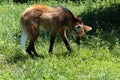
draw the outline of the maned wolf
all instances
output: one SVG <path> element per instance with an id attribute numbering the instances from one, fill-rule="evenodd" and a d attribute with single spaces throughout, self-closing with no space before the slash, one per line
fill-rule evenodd
<path id="1" fill-rule="evenodd" d="M 33 5 L 33 6 L 26 9 L 25 10 L 22 14 L 21 16 L 22 32 L 21 43 L 23 48 L 25 49 L 25 43 L 27 39 L 27 35 L 30 39 L 29 44 L 26 50 L 26 51 L 31 57 L 35 56 L 39 56 L 38 55 L 36 51 L 34 46 L 34 42 L 35 42 L 40 32 L 41 27 L 45 29 L 47 29 L 51 28 L 50 42 L 49 53 L 52 53 L 55 37 L 58 35 L 60 35 L 65 44 L 67 49 L 69 50 L 67 51 L 71 51 L 72 50 L 68 42 L 66 34 L 66 29 L 70 29 L 71 33 L 75 35 L 77 44 L 80 45 L 80 42 L 79 41 L 81 36 L 85 34 L 88 31 L 92 30 L 92 28 L 83 24 L 83 22 L 77 17 L 73 15 L 71 11 L 66 8 L 60 6 L 58 7 L 51 7 L 44 5 Z"/>

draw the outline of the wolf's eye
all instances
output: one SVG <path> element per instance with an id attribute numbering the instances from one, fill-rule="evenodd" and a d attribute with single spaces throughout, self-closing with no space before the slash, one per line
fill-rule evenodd
<path id="1" fill-rule="evenodd" d="M 75 30 L 78 34 L 79 33 L 82 31 L 82 27 L 79 25 L 77 26 L 75 26 Z"/>

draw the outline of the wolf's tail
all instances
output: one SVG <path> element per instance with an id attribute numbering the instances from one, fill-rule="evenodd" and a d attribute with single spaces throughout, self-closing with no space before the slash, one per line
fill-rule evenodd
<path id="1" fill-rule="evenodd" d="M 22 49 L 25 50 L 26 40 L 27 42 L 27 36 L 28 36 L 26 31 L 23 27 L 22 31 L 21 42 Z"/>

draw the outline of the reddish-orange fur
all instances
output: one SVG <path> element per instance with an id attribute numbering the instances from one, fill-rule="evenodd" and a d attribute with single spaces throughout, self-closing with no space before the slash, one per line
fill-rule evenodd
<path id="1" fill-rule="evenodd" d="M 38 36 L 40 32 L 41 27 L 45 29 L 51 28 L 49 29 L 51 29 L 51 33 L 50 37 L 51 37 L 50 41 L 50 45 L 49 52 L 52 52 L 54 42 L 55 38 L 58 34 L 62 36 L 61 37 L 65 44 L 68 50 L 71 51 L 71 49 L 69 43 L 68 44 L 66 33 L 66 29 L 70 29 L 72 33 L 76 36 L 77 40 L 78 45 L 79 44 L 79 40 L 81 36 L 85 34 L 85 32 L 91 30 L 92 28 L 88 26 L 83 25 L 83 24 L 79 18 L 75 16 L 67 9 L 63 7 L 57 7 L 55 8 L 44 5 L 35 5 L 33 6 L 28 8 L 22 13 L 21 17 L 21 21 L 23 28 L 27 33 L 30 39 L 29 45 L 28 46 L 26 50 L 29 54 L 31 56 L 33 56 L 33 52 L 37 57 L 37 54 L 35 50 L 34 43 Z M 78 29 L 79 28 L 81 29 Z"/>

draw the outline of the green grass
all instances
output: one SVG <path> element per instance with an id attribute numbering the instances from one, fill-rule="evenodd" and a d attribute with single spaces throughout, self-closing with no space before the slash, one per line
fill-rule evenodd
<path id="1" fill-rule="evenodd" d="M 52 55 L 49 55 L 48 51 L 49 45 L 49 38 L 48 33 L 44 32 L 42 32 L 42 37 L 39 37 L 36 43 L 36 49 L 40 57 L 32 59 L 30 58 L 28 54 L 27 54 L 21 50 L 20 42 L 21 32 L 20 20 L 20 16 L 23 10 L 32 4 L 26 5 L 28 4 L 22 4 L 4 3 L 0 3 L 0 80 L 119 80 L 120 78 L 120 48 L 119 37 L 115 36 L 114 37 L 114 33 L 106 34 L 103 35 L 100 31 L 100 30 L 96 29 L 97 36 L 96 34 L 88 33 L 87 36 L 83 37 L 81 40 L 81 46 L 77 46 L 69 35 L 69 42 L 71 46 L 74 51 L 71 53 L 68 52 L 64 44 L 60 38 L 59 37 L 56 39 Z M 120 2 L 119 0 L 115 0 L 117 1 L 115 2 L 111 0 L 106 0 L 102 2 L 100 1 L 102 0 L 98 0 L 95 2 L 89 2 L 85 1 L 87 2 L 83 2 L 79 5 L 72 2 L 64 3 L 61 4 L 53 1 L 45 2 L 41 2 L 50 6 L 56 6 L 61 5 L 66 7 L 72 11 L 75 15 L 80 15 L 84 13 L 91 12 L 100 8 L 100 7 L 104 7 L 103 9 L 107 8 L 112 6 L 112 4 L 119 4 Z M 107 38 L 107 40 L 105 39 L 103 38 Z M 100 25 L 99 23 L 98 26 Z"/>

